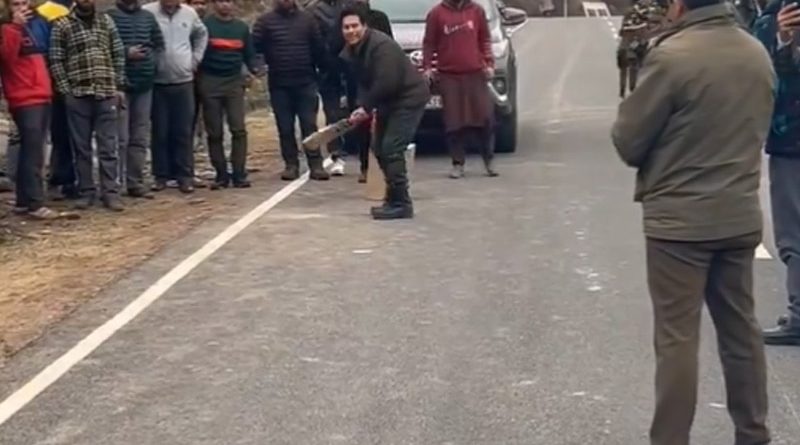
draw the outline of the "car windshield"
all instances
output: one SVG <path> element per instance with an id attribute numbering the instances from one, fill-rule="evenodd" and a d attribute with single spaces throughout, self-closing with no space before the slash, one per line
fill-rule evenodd
<path id="1" fill-rule="evenodd" d="M 424 22 L 428 13 L 434 6 L 440 2 L 439 0 L 371 0 L 372 7 L 385 13 L 393 23 L 409 23 Z M 472 0 L 484 8 L 490 21 L 494 20 L 496 11 L 490 0 Z"/>

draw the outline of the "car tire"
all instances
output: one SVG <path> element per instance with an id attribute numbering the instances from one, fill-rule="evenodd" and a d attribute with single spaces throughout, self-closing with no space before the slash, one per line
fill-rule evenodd
<path id="1" fill-rule="evenodd" d="M 498 123 L 495 136 L 495 151 L 499 153 L 512 153 L 516 151 L 518 141 L 517 132 L 518 134 L 517 112 L 515 108 L 510 114 L 498 116 Z"/>

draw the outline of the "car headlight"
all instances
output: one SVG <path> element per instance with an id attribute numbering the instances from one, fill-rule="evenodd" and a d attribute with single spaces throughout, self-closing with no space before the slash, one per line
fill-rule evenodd
<path id="1" fill-rule="evenodd" d="M 492 43 L 492 54 L 495 59 L 501 59 L 507 56 L 509 49 L 509 44 L 508 40 L 504 40 L 497 42 Z"/>

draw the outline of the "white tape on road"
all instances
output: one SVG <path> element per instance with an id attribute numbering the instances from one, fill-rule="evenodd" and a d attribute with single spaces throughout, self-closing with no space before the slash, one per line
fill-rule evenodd
<path id="1" fill-rule="evenodd" d="M 188 257 L 183 260 L 146 290 L 119 313 L 99 327 L 51 364 L 0 404 L 0 426 L 2 425 L 44 391 L 121 329 L 133 320 L 181 280 L 217 251 L 249 226 L 299 189 L 309 181 L 309 173 L 305 173 L 303 176 L 289 184 L 228 227 Z M 326 160 L 326 167 L 330 166 L 330 161 Z"/>

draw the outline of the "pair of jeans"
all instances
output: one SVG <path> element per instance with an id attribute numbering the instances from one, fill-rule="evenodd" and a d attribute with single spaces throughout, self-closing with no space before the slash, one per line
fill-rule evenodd
<path id="1" fill-rule="evenodd" d="M 377 113 L 375 145 L 373 149 L 377 160 L 384 174 L 388 191 L 395 191 L 408 192 L 408 179 L 405 152 L 410 144 L 414 139 L 417 129 L 425 111 L 424 106 L 416 108 L 401 108 Z"/>
<path id="2" fill-rule="evenodd" d="M 317 116 L 319 109 L 319 99 L 317 89 L 313 83 L 305 86 L 287 87 L 275 87 L 270 89 L 270 99 L 278 130 L 282 157 L 287 166 L 299 166 L 299 153 L 295 131 L 295 121 L 299 120 L 302 137 L 307 137 L 317 131 Z M 316 150 L 305 153 L 309 159 L 315 159 L 321 157 L 320 151 Z"/>
<path id="3" fill-rule="evenodd" d="M 97 187 L 93 176 L 94 154 L 92 143 L 93 135 L 97 145 L 97 155 L 99 163 L 99 181 L 100 191 L 102 195 L 119 193 L 119 174 L 117 142 L 118 103 L 116 98 L 99 98 L 91 96 L 76 97 L 67 95 L 66 101 L 71 142 L 74 152 L 78 183 L 78 191 L 85 196 L 95 194 Z"/>
<path id="4" fill-rule="evenodd" d="M 126 94 L 126 101 L 118 110 L 119 179 L 125 182 L 124 186 L 130 191 L 144 190 L 144 169 L 147 156 L 148 136 L 148 130 L 151 116 L 152 98 L 152 90 Z"/>
<path id="5" fill-rule="evenodd" d="M 56 95 L 53 99 L 50 129 L 51 135 L 50 172 L 50 176 L 48 182 L 51 187 L 75 187 L 77 180 L 73 149 L 71 142 L 70 129 L 66 99 L 63 95 Z"/>
<path id="6" fill-rule="evenodd" d="M 20 142 L 16 170 L 16 207 L 25 208 L 31 211 L 36 211 L 44 205 L 44 182 L 43 177 L 45 150 L 45 146 L 50 119 L 51 108 L 50 104 L 19 107 L 10 111 L 17 129 Z"/>
<path id="7" fill-rule="evenodd" d="M 245 123 L 245 91 L 243 77 L 238 74 L 232 77 L 218 77 L 204 74 L 199 82 L 204 122 L 207 135 L 209 155 L 216 172 L 216 178 L 218 182 L 229 182 L 231 175 L 229 171 L 223 143 L 224 135 L 224 129 L 223 120 L 227 119 L 232 141 L 231 153 L 232 177 L 234 182 L 244 182 L 247 177 L 246 167 L 247 151 L 247 133 Z"/>
<path id="8" fill-rule="evenodd" d="M 157 181 L 162 182 L 172 179 L 176 179 L 182 182 L 194 181 L 193 125 L 195 104 L 194 82 L 187 82 L 182 84 L 156 85 L 153 90 L 152 109 L 152 132 L 151 143 L 152 165 L 153 174 Z"/>
<path id="9" fill-rule="evenodd" d="M 794 328 L 800 328 L 800 158 L 771 156 L 769 160 L 770 186 L 771 202 L 775 239 L 780 258 L 787 267 L 787 279 L 786 286 L 789 303 L 789 325 Z"/>

